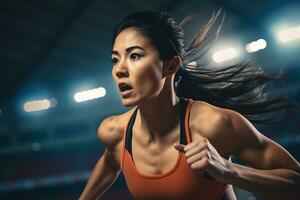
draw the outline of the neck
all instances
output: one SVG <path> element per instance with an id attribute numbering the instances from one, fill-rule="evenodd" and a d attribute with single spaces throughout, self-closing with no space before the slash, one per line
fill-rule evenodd
<path id="1" fill-rule="evenodd" d="M 179 100 L 175 93 L 172 83 L 172 79 L 170 80 L 166 80 L 164 87 L 159 95 L 155 97 L 151 98 L 139 105 L 139 109 L 137 115 L 137 126 L 149 137 L 149 141 L 161 140 L 170 133 L 176 127 L 180 124 L 180 109 Z"/>

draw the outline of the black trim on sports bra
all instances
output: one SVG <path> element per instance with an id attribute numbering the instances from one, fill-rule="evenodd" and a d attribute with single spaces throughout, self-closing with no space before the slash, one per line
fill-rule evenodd
<path id="1" fill-rule="evenodd" d="M 188 99 L 183 98 L 179 98 L 180 108 L 180 144 L 184 144 L 185 145 L 187 144 L 187 140 L 185 130 L 185 114 L 188 103 Z M 134 124 L 138 109 L 138 106 L 134 111 L 130 119 L 130 120 L 126 129 L 126 136 L 125 147 L 130 154 L 132 155 L 132 128 Z"/>

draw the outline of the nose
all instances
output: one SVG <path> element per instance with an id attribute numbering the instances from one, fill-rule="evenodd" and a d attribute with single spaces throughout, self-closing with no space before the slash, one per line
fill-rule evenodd
<path id="1" fill-rule="evenodd" d="M 119 66 L 118 65 L 115 73 L 118 78 L 128 77 L 129 75 L 127 68 L 126 66 L 125 68 L 125 65 L 120 63 Z"/>

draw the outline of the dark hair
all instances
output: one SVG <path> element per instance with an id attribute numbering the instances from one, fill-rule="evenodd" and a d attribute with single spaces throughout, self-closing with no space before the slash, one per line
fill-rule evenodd
<path id="1" fill-rule="evenodd" d="M 205 101 L 217 106 L 234 110 L 242 114 L 253 122 L 264 122 L 264 123 L 277 121 L 279 115 L 269 115 L 270 112 L 293 108 L 297 107 L 296 103 L 283 96 L 277 97 L 267 101 L 267 95 L 264 88 L 268 82 L 281 79 L 282 73 L 272 76 L 266 75 L 262 69 L 254 66 L 249 62 L 240 64 L 215 68 L 207 66 L 206 64 L 201 64 L 201 59 L 208 50 L 212 40 L 218 35 L 224 20 L 224 14 L 220 24 L 216 27 L 214 31 L 211 31 L 220 15 L 221 11 L 214 13 L 210 19 L 195 35 L 191 41 L 186 47 L 184 44 L 184 35 L 182 26 L 193 17 L 187 17 L 178 25 L 172 16 L 165 12 L 145 11 L 132 14 L 126 17 L 118 23 L 113 34 L 113 42 L 121 31 L 127 28 L 132 27 L 136 28 L 139 32 L 149 38 L 153 44 L 158 49 L 161 60 L 167 60 L 177 55 L 182 58 L 182 64 L 175 76 L 174 85 L 177 96 L 197 100 Z"/>

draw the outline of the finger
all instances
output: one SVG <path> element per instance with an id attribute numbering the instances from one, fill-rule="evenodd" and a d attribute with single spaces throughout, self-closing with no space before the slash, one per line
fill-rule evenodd
<path id="1" fill-rule="evenodd" d="M 187 159 L 187 163 L 190 164 L 191 164 L 200 160 L 204 158 L 208 158 L 208 152 L 209 151 L 205 150 L 203 151 L 202 151 L 199 153 L 192 156 Z"/>
<path id="2" fill-rule="evenodd" d="M 195 154 L 199 153 L 204 150 L 207 149 L 207 144 L 203 143 L 202 143 L 197 146 L 187 151 L 186 150 L 185 156 L 188 158 L 194 155 Z"/>
<path id="3" fill-rule="evenodd" d="M 197 170 L 205 170 L 209 164 L 209 163 L 207 158 L 204 158 L 196 162 L 194 162 L 194 163 L 190 165 L 192 169 Z"/>
<path id="4" fill-rule="evenodd" d="M 183 150 L 187 151 L 195 146 L 204 142 L 206 143 L 207 141 L 207 139 L 203 137 L 186 145 L 185 149 Z"/>
<path id="5" fill-rule="evenodd" d="M 176 143 L 176 144 L 173 145 L 175 149 L 179 151 L 180 152 L 184 152 L 184 148 L 186 145 Z"/>
<path id="6" fill-rule="evenodd" d="M 193 141 L 195 142 L 192 142 L 186 145 L 184 149 L 185 152 L 189 151 L 191 149 L 199 144 L 198 141 Z"/>
<path id="7" fill-rule="evenodd" d="M 204 156 L 200 153 L 196 154 L 187 159 L 187 163 L 189 164 L 193 164 L 193 163 L 198 161 L 202 159 L 203 157 Z"/>

